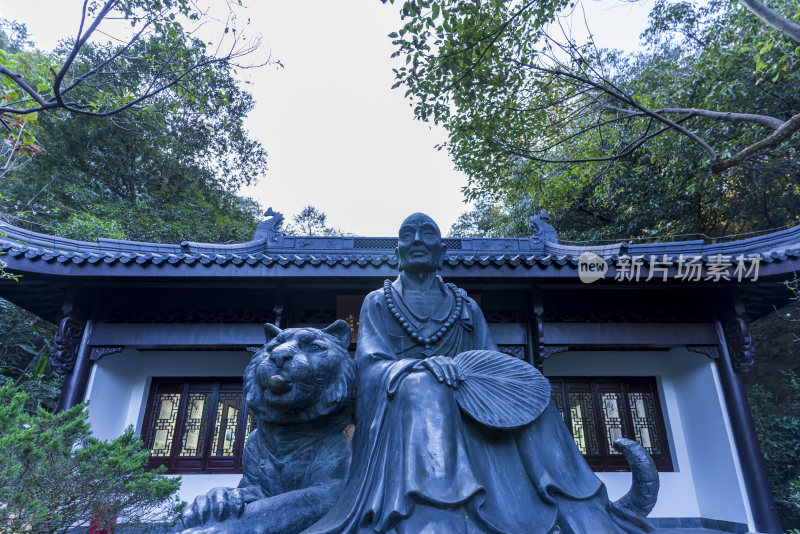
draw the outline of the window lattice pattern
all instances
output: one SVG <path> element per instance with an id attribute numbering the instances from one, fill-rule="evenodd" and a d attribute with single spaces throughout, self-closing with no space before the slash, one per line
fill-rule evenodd
<path id="1" fill-rule="evenodd" d="M 188 396 L 187 408 L 181 436 L 181 443 L 180 456 L 202 456 L 207 429 L 208 416 L 210 401 L 210 393 L 190 393 Z"/>
<path id="2" fill-rule="evenodd" d="M 462 250 L 462 240 L 459 238 L 442 238 L 442 243 L 446 246 L 448 251 L 457 250 Z"/>
<path id="3" fill-rule="evenodd" d="M 180 394 L 176 393 L 163 393 L 156 396 L 154 411 L 155 416 L 152 419 L 152 423 L 150 427 L 148 446 L 151 456 L 169 456 L 173 441 L 173 437 L 179 408 Z"/>
<path id="4" fill-rule="evenodd" d="M 153 378 L 142 428 L 143 432 L 142 438 L 150 450 L 149 469 L 164 465 L 169 473 L 241 473 L 241 462 L 246 437 L 245 428 L 249 433 L 253 425 L 242 389 L 241 378 L 166 378 Z"/>
<path id="5" fill-rule="evenodd" d="M 568 394 L 569 399 L 571 424 L 573 437 L 575 442 L 582 454 L 599 454 L 599 449 L 596 430 L 596 419 L 592 402 L 592 397 L 591 393 L 574 393 L 572 392 Z"/>
<path id="6" fill-rule="evenodd" d="M 396 248 L 398 242 L 397 238 L 354 238 L 354 249 L 376 250 L 383 249 L 392 249 Z"/>
<path id="7" fill-rule="evenodd" d="M 387 249 L 392 250 L 396 248 L 398 242 L 398 238 L 364 238 L 356 237 L 354 240 L 353 249 L 372 250 L 380 250 Z M 443 238 L 442 242 L 447 248 L 447 250 L 462 250 L 462 240 L 459 238 Z"/>
<path id="8" fill-rule="evenodd" d="M 600 398 L 600 403 L 602 408 L 602 412 L 603 429 L 606 441 L 607 450 L 609 454 L 621 454 L 613 448 L 614 441 L 628 435 L 626 420 L 622 403 L 622 397 L 621 393 L 601 393 Z"/>
<path id="9" fill-rule="evenodd" d="M 250 436 L 250 435 L 255 428 L 255 419 L 252 412 L 248 411 L 246 423 L 245 434 L 244 433 L 245 439 L 245 445 Z"/>
<path id="10" fill-rule="evenodd" d="M 661 412 L 655 379 L 651 377 L 569 377 L 559 378 L 551 378 L 551 399 L 572 435 L 576 445 L 591 467 L 597 471 L 623 471 L 631 470 L 624 457 L 613 448 L 613 443 L 620 438 L 633 439 L 642 445 L 651 454 L 659 471 L 673 471 L 667 440 L 665 426 Z"/>
<path id="11" fill-rule="evenodd" d="M 225 392 L 219 394 L 212 446 L 211 456 L 233 456 L 235 452 L 235 447 L 237 434 L 237 430 L 242 402 L 242 392 Z"/>
<path id="12" fill-rule="evenodd" d="M 641 444 L 651 454 L 662 454 L 661 442 L 662 440 L 658 429 L 656 413 L 652 395 L 645 393 L 629 393 L 628 397 L 631 410 L 635 440 Z"/>

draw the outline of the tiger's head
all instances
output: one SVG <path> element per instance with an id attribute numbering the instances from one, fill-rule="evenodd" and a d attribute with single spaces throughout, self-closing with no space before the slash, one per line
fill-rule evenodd
<path id="1" fill-rule="evenodd" d="M 244 389 L 248 405 L 259 420 L 269 423 L 288 423 L 314 420 L 352 404 L 355 391 L 355 365 L 347 350 L 351 337 L 350 326 L 341 319 L 324 329 L 306 328 L 290 328 L 283 330 L 271 324 L 265 324 L 267 343 L 255 353 L 244 374 Z"/>

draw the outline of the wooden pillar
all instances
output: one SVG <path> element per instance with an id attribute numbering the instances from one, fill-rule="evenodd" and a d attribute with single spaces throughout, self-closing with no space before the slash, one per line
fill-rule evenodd
<path id="1" fill-rule="evenodd" d="M 277 288 L 275 295 L 275 301 L 273 309 L 275 318 L 273 324 L 279 328 L 286 328 L 285 307 L 285 300 L 286 292 L 285 287 L 281 286 Z"/>
<path id="2" fill-rule="evenodd" d="M 530 306 L 528 326 L 530 334 L 529 339 L 529 344 L 531 348 L 531 362 L 541 373 L 543 370 L 544 359 L 550 355 L 545 355 L 544 339 L 543 304 L 542 290 L 538 285 L 531 288 L 531 304 Z"/>
<path id="3" fill-rule="evenodd" d="M 720 341 L 719 349 L 720 356 L 716 362 L 730 420 L 740 464 L 747 488 L 755 528 L 758 533 L 780 534 L 782 531 L 763 459 L 757 437 L 744 385 L 739 373 L 746 372 L 753 363 L 749 333 L 742 317 L 734 316 L 723 322 L 717 321 L 716 325 Z"/>
<path id="4" fill-rule="evenodd" d="M 65 299 L 62 309 L 62 315 L 54 339 L 54 348 L 50 357 L 50 362 L 57 372 L 66 376 L 62 389 L 62 394 L 59 400 L 56 410 L 62 411 L 82 402 L 91 368 L 90 349 L 87 344 L 88 336 L 91 331 L 91 321 L 87 321 L 76 305 L 76 301 L 74 292 Z"/>
<path id="5" fill-rule="evenodd" d="M 83 331 L 81 342 L 75 349 L 75 356 L 74 363 L 70 372 L 68 373 L 62 388 L 62 394 L 59 400 L 56 411 L 58 412 L 66 410 L 82 402 L 85 395 L 88 380 L 93 362 L 90 357 L 91 349 L 87 344 L 88 336 L 91 331 L 91 321 L 87 321 Z"/>

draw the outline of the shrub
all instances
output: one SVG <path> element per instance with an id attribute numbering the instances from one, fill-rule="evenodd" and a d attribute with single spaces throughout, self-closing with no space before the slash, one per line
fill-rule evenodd
<path id="1" fill-rule="evenodd" d="M 179 502 L 176 493 L 180 486 L 180 479 L 166 477 L 159 471 L 145 471 L 149 451 L 143 449 L 141 441 L 130 426 L 120 437 L 109 442 L 92 438 L 85 405 L 78 405 L 64 412 L 53 414 L 39 408 L 33 413 L 25 412 L 28 394 L 13 387 L 10 382 L 0 388 L 0 528 L 0 532 L 62 533 L 88 531 L 92 522 L 98 530 L 113 531 L 112 525 L 148 530 L 174 524 L 185 503 Z"/>

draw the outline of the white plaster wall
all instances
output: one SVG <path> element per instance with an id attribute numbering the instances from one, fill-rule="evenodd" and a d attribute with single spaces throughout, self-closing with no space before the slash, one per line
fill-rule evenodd
<path id="1" fill-rule="evenodd" d="M 95 436 L 102 439 L 112 439 L 120 435 L 128 425 L 133 425 L 137 433 L 141 433 L 141 426 L 152 377 L 229 376 L 241 376 L 250 360 L 251 353 L 224 351 L 141 351 L 126 348 L 123 352 L 106 356 L 96 363 L 91 374 L 87 389 L 86 399 L 89 403 L 89 419 Z M 179 495 L 184 501 L 191 502 L 195 496 L 218 486 L 236 486 L 242 476 L 238 475 L 182 475 L 182 483 Z"/>
<path id="2" fill-rule="evenodd" d="M 219 474 L 215 475 L 201 474 L 185 474 L 181 476 L 182 479 L 180 493 L 181 499 L 189 503 L 193 501 L 196 496 L 203 494 L 216 487 L 237 487 L 241 478 L 241 474 Z"/>
<path id="3" fill-rule="evenodd" d="M 548 376 L 656 376 L 660 398 L 675 472 L 660 472 L 661 485 L 658 501 L 650 517 L 701 517 L 746 523 L 750 523 L 743 485 L 713 362 L 706 357 L 681 348 L 668 351 L 573 351 L 557 354 L 544 363 L 544 373 Z M 630 485 L 630 473 L 610 472 L 597 474 L 607 486 L 610 498 L 614 500 L 624 495 Z"/>
<path id="4" fill-rule="evenodd" d="M 718 377 L 716 367 L 701 356 L 699 361 L 686 352 L 689 357 L 676 359 L 674 371 L 676 391 L 679 401 L 689 454 L 689 460 L 694 467 L 694 482 L 699 506 L 703 517 L 741 522 L 753 527 L 746 490 Z"/>

